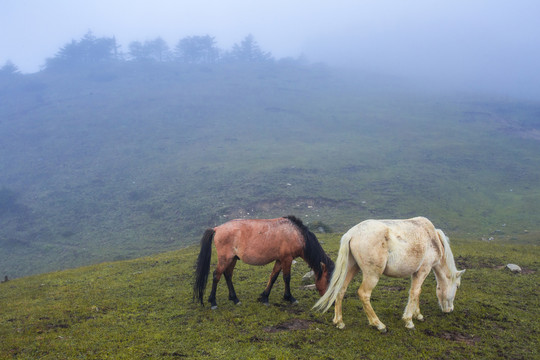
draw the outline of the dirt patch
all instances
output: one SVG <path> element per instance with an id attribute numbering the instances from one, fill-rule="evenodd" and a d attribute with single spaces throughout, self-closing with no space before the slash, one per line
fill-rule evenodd
<path id="1" fill-rule="evenodd" d="M 321 208 L 333 208 L 338 206 L 342 207 L 351 205 L 350 203 L 336 200 L 319 197 L 315 198 L 300 197 L 295 199 L 283 198 L 279 198 L 256 201 L 249 204 L 243 207 L 233 208 L 229 208 L 223 216 L 226 218 L 243 218 L 252 216 L 263 213 L 273 213 L 286 215 L 300 210 L 305 211 L 307 210 L 314 211 Z"/>
<path id="2" fill-rule="evenodd" d="M 473 123 L 477 122 L 492 123 L 497 126 L 497 130 L 503 133 L 519 137 L 525 139 L 530 139 L 540 141 L 540 129 L 536 128 L 537 124 L 524 125 L 502 114 L 486 112 L 469 111 L 467 112 L 463 112 L 460 122 L 467 123 Z"/>
<path id="3" fill-rule="evenodd" d="M 479 269 L 484 268 L 497 269 L 501 266 L 505 267 L 504 266 L 499 259 L 488 257 L 483 257 L 477 256 L 473 257 L 469 256 L 456 256 L 455 259 L 456 266 L 460 269 Z"/>
<path id="4" fill-rule="evenodd" d="M 532 269 L 527 268 L 523 268 L 522 266 L 522 269 L 521 274 L 526 274 L 526 275 L 530 274 L 534 274 L 536 271 Z"/>
<path id="5" fill-rule="evenodd" d="M 309 328 L 313 322 L 311 321 L 300 319 L 291 319 L 291 320 L 281 323 L 277 325 L 263 328 L 264 332 L 272 333 L 284 331 L 300 330 L 304 330 Z"/>
<path id="6" fill-rule="evenodd" d="M 498 259 L 485 257 L 477 257 L 457 256 L 455 259 L 456 265 L 458 268 L 465 269 L 479 269 L 484 268 L 498 270 L 504 270 L 507 266 Z M 529 268 L 521 267 L 522 269 L 520 273 L 526 275 L 533 274 L 537 271 Z"/>
<path id="7" fill-rule="evenodd" d="M 538 129 L 532 129 L 510 128 L 504 128 L 503 131 L 506 131 L 519 137 L 525 139 L 530 139 L 538 141 L 540 141 L 540 130 Z"/>
<path id="8" fill-rule="evenodd" d="M 533 274 L 537 271 L 534 270 L 529 268 L 521 267 L 521 271 L 518 273 L 521 274 L 528 275 Z M 504 270 L 508 267 L 505 265 L 500 265 L 493 268 L 496 270 Z"/>
<path id="9" fill-rule="evenodd" d="M 480 337 L 473 335 L 462 334 L 455 332 L 444 332 L 439 335 L 439 337 L 440 337 L 447 340 L 455 341 L 465 343 L 469 345 L 474 345 L 478 342 L 480 341 Z"/>
<path id="10" fill-rule="evenodd" d="M 432 331 L 428 329 L 423 332 L 429 336 L 433 336 L 441 338 L 446 340 L 459 342 L 464 343 L 468 345 L 474 345 L 482 339 L 477 336 L 473 335 L 463 334 L 453 331 L 447 331 L 440 333 L 436 334 Z"/>

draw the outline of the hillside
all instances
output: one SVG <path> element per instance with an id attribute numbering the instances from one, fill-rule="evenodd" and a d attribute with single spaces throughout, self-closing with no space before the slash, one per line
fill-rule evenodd
<path id="1" fill-rule="evenodd" d="M 530 245 L 503 244 L 451 239 L 458 268 L 467 268 L 456 297 L 454 313 L 445 314 L 440 311 L 436 300 L 434 275 L 430 275 L 425 282 L 420 300 L 425 322 L 416 322 L 416 331 L 407 330 L 400 319 L 408 295 L 409 279 L 382 278 L 371 297 L 373 306 L 390 331 L 383 335 L 369 327 L 356 293 L 361 279 L 358 275 L 351 284 L 344 302 L 345 330 L 338 330 L 332 324 L 333 310 L 322 315 L 309 310 L 318 297 L 315 291 L 302 289 L 301 276 L 309 269 L 302 260 L 293 266 L 291 289 L 300 303 L 294 306 L 282 301 L 283 283 L 281 278 L 277 281 L 270 298 L 270 306 L 266 307 L 255 301 L 265 285 L 272 266 L 251 267 L 239 262 L 234 275 L 235 288 L 243 304 L 236 306 L 228 301 L 225 282 L 220 284 L 217 295 L 219 308 L 213 311 L 192 302 L 191 290 L 193 266 L 199 248 L 193 246 L 175 251 L 134 260 L 114 262 L 21 278 L 0 284 L 0 358 L 37 359 L 79 358 L 92 359 L 192 358 L 235 359 L 239 358 L 268 359 L 344 359 L 348 358 L 365 359 L 399 358 L 404 359 L 531 359 L 539 357 L 540 308 L 537 284 L 540 254 L 538 246 Z M 335 260 L 340 235 L 321 234 L 319 238 L 330 255 Z M 524 270 L 520 275 L 503 269 L 509 262 L 520 264 Z"/>
<path id="2" fill-rule="evenodd" d="M 172 64 L 124 64 L 67 71 L 47 71 L 5 79 L 0 83 L 0 275 L 12 278 L 112 260 L 128 259 L 180 248 L 196 242 L 206 228 L 236 217 L 277 217 L 289 214 L 300 216 L 307 223 L 321 222 L 337 233 L 366 218 L 397 218 L 424 215 L 451 235 L 477 240 L 493 238 L 493 242 L 537 243 L 540 235 L 540 177 L 539 104 L 509 99 L 421 91 L 396 79 L 335 70 L 318 65 L 278 62 L 267 64 L 225 64 L 200 66 Z"/>

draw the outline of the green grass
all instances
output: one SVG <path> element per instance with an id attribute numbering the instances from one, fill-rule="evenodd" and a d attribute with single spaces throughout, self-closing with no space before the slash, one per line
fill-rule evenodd
<path id="1" fill-rule="evenodd" d="M 540 229 L 540 141 L 523 137 L 523 133 L 538 128 L 538 103 L 487 97 L 421 93 L 400 82 L 313 66 L 265 65 L 242 67 L 232 64 L 199 67 L 169 64 L 141 68 L 127 62 L 121 66 L 66 72 L 43 72 L 24 76 L 0 86 L 3 103 L 0 109 L 0 260 L 0 276 L 17 277 L 119 259 L 128 259 L 176 249 L 196 242 L 205 228 L 235 217 L 276 217 L 293 214 L 307 222 L 322 221 L 338 233 L 367 218 L 401 218 L 424 215 L 452 236 L 538 244 Z"/>
<path id="2" fill-rule="evenodd" d="M 21 278 L 0 284 L 0 358 L 41 359 L 77 358 L 94 359 L 113 358 L 117 359 L 168 358 L 340 359 L 347 358 L 370 359 L 392 358 L 413 359 L 530 359 L 539 357 L 540 305 L 537 285 L 540 253 L 536 245 L 498 244 L 457 239 L 451 243 L 459 268 L 467 268 L 451 314 L 442 314 L 437 305 L 434 276 L 430 275 L 424 284 L 420 305 L 426 321 L 416 323 L 416 330 L 408 331 L 400 318 L 406 303 L 409 280 L 382 278 L 373 294 L 372 305 L 390 331 L 384 335 L 369 327 L 356 293 L 360 280 L 359 275 L 351 283 L 344 302 L 345 330 L 338 330 L 331 324 L 333 308 L 329 313 L 319 314 L 309 310 L 318 297 L 315 291 L 301 289 L 301 276 L 310 269 L 301 259 L 293 268 L 292 289 L 299 302 L 296 306 L 282 301 L 283 281 L 279 279 L 270 297 L 271 306 L 265 307 L 256 300 L 266 283 L 272 266 L 252 267 L 239 262 L 234 275 L 235 286 L 242 303 L 239 307 L 228 301 L 225 283 L 219 285 L 217 297 L 219 308 L 214 311 L 192 302 L 191 288 L 194 263 L 198 250 L 195 246 L 134 260 L 115 262 Z M 318 236 L 331 256 L 336 258 L 340 235 L 323 234 Z M 502 268 L 509 262 L 517 263 L 524 268 L 523 274 L 514 274 Z"/>

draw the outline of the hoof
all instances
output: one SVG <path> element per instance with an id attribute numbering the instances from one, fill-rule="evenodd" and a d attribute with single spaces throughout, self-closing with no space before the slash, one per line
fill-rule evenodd
<path id="1" fill-rule="evenodd" d="M 232 302 L 236 305 L 240 303 L 240 302 L 238 298 L 232 298 L 234 299 L 228 299 L 232 301 L 234 301 Z"/>
<path id="2" fill-rule="evenodd" d="M 213 305 L 212 307 L 211 305 L 211 310 L 215 310 L 219 307 L 217 305 Z"/>
<path id="3" fill-rule="evenodd" d="M 408 329 L 414 329 L 415 327 L 415 326 L 412 320 L 406 320 L 405 323 L 405 327 Z"/>
<path id="4" fill-rule="evenodd" d="M 299 302 L 293 297 L 291 296 L 285 296 L 283 299 L 286 301 L 290 302 L 291 304 L 295 304 Z"/>
<path id="5" fill-rule="evenodd" d="M 337 324 L 336 323 L 336 327 L 339 329 L 343 329 L 345 328 L 345 324 L 342 322 Z"/>
<path id="6" fill-rule="evenodd" d="M 268 307 L 269 306 L 270 306 L 269 302 L 262 302 L 263 305 Z"/>
<path id="7" fill-rule="evenodd" d="M 416 318 L 417 320 L 422 322 L 426 319 L 422 316 L 424 315 L 419 314 Z"/>
<path id="8" fill-rule="evenodd" d="M 385 325 L 381 323 L 380 325 L 374 325 L 374 324 L 370 326 L 376 327 L 375 328 L 381 333 L 386 333 L 387 331 L 387 329 Z"/>
<path id="9" fill-rule="evenodd" d="M 298 300 L 294 300 L 292 303 L 292 305 L 300 304 L 299 303 L 299 301 Z"/>
<path id="10" fill-rule="evenodd" d="M 237 305 L 241 305 L 242 304 L 241 301 L 238 301 L 234 304 Z"/>

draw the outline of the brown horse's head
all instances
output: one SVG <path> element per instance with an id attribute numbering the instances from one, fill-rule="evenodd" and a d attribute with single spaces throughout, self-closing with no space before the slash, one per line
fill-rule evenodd
<path id="1" fill-rule="evenodd" d="M 315 234 L 310 231 L 302 222 L 301 220 L 293 216 L 287 216 L 286 218 L 299 229 L 304 240 L 303 257 L 310 267 L 314 272 L 316 280 L 315 285 L 321 296 L 325 294 L 329 286 L 332 275 L 335 267 L 334 262 L 330 259 L 321 246 Z"/>
<path id="2" fill-rule="evenodd" d="M 315 282 L 316 288 L 321 296 L 325 294 L 327 290 L 333 273 L 334 267 L 334 265 L 331 259 L 328 265 L 322 262 L 320 263 L 321 269 L 321 270 L 320 274 L 316 274 L 316 280 Z"/>

